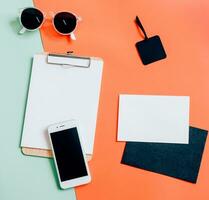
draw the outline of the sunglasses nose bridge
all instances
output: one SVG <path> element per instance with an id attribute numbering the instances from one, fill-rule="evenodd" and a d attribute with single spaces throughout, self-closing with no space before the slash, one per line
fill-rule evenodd
<path id="1" fill-rule="evenodd" d="M 53 11 L 49 11 L 47 14 L 47 18 L 49 19 L 50 18 L 54 18 L 55 15 Z"/>

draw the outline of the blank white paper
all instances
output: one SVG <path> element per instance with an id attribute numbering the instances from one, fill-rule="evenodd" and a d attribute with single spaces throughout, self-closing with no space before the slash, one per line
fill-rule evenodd
<path id="1" fill-rule="evenodd" d="M 120 95 L 119 102 L 119 109 L 118 132 L 118 141 L 130 141 L 145 142 L 168 143 L 175 143 L 188 144 L 189 140 L 189 104 L 190 100 L 188 96 L 163 96 L 141 95 Z"/>
<path id="2" fill-rule="evenodd" d="M 34 55 L 33 64 L 30 84 L 27 104 L 22 138 L 21 145 L 23 147 L 27 147 L 45 149 L 51 149 L 47 132 L 47 129 L 49 125 L 73 119 L 79 122 L 78 123 L 80 132 L 84 145 L 85 154 L 93 154 L 94 139 L 96 127 L 98 105 L 99 101 L 101 81 L 102 77 L 103 61 L 99 59 L 91 59 L 91 64 L 89 68 L 73 67 L 66 68 L 61 65 L 49 64 L 47 62 L 47 55 Z"/>

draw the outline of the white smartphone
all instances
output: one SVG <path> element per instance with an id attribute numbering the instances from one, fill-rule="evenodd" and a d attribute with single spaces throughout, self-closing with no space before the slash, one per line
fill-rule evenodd
<path id="1" fill-rule="evenodd" d="M 79 135 L 79 130 L 75 120 L 70 120 L 72 121 L 67 121 L 49 126 L 48 131 L 49 136 L 53 154 L 56 168 L 58 175 L 59 182 L 62 189 L 65 189 L 85 184 L 89 183 L 91 180 L 89 169 L 87 163 L 86 156 L 83 150 L 82 143 L 81 139 Z"/>

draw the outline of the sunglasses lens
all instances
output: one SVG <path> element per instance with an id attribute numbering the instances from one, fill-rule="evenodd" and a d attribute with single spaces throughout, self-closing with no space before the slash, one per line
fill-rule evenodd
<path id="1" fill-rule="evenodd" d="M 39 28 L 43 21 L 44 17 L 42 12 L 35 8 L 26 8 L 28 9 L 24 9 L 21 15 L 21 22 L 24 27 L 29 30 L 33 30 Z"/>
<path id="2" fill-rule="evenodd" d="M 77 23 L 77 19 L 76 18 L 73 14 L 66 12 L 61 12 L 57 14 L 56 14 L 54 18 L 54 25 L 57 31 L 61 33 L 62 34 L 68 34 L 72 32 L 75 28 Z"/>

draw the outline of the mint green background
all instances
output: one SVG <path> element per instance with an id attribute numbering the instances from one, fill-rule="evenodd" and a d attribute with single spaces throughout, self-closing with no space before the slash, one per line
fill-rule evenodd
<path id="1" fill-rule="evenodd" d="M 17 17 L 19 8 L 31 6 L 31 1 L 27 0 L 5 0 L 1 2 L 0 13 L 0 200 L 61 200 L 76 200 L 74 190 L 60 190 L 58 186 L 56 173 L 54 167 L 53 159 L 48 159 L 35 157 L 25 156 L 21 152 L 20 143 L 25 106 L 30 73 L 31 69 L 31 58 L 35 53 L 39 53 L 43 51 L 40 36 L 38 31 L 27 33 L 23 35 L 18 35 L 17 33 L 20 28 Z"/>

